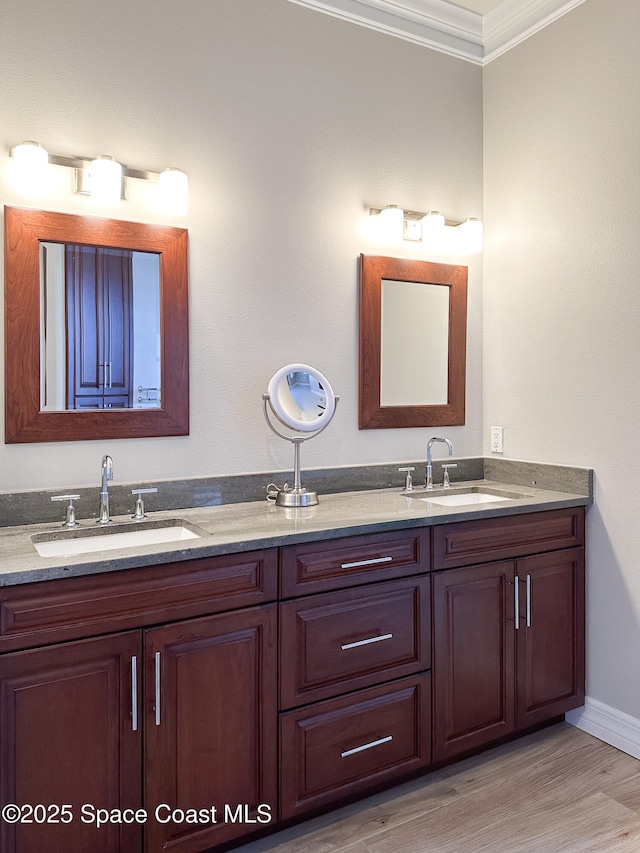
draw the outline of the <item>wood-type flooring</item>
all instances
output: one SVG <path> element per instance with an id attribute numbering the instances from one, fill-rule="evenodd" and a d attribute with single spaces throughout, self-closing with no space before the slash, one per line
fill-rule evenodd
<path id="1" fill-rule="evenodd" d="M 640 853 L 640 761 L 563 722 L 440 770 L 350 806 L 237 848 L 239 853 L 588 853 Z"/>

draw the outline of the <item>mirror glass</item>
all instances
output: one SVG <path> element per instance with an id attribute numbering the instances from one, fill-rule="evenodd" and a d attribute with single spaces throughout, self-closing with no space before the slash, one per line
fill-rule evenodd
<path id="1" fill-rule="evenodd" d="M 5 207 L 5 443 L 40 442 L 187 435 L 189 430 L 188 264 L 186 229 L 34 210 Z"/>
<path id="2" fill-rule="evenodd" d="M 393 281 L 383 279 L 381 285 L 381 349 L 380 406 L 446 405 L 448 396 L 448 357 L 449 287 L 419 282 Z"/>
<path id="3" fill-rule="evenodd" d="M 63 411 L 76 409 L 159 408 L 161 402 L 160 277 L 160 255 L 156 253 L 40 241 L 41 328 L 40 347 L 41 411 Z"/>
<path id="4" fill-rule="evenodd" d="M 465 423 L 467 267 L 404 259 L 362 255 L 360 259 L 360 350 L 359 373 L 359 429 L 365 429 L 458 425 Z"/>
<path id="5" fill-rule="evenodd" d="M 318 430 L 331 420 L 335 407 L 335 396 L 329 383 L 320 372 L 304 364 L 291 364 L 280 369 L 270 380 L 268 388 L 269 400 L 275 415 L 285 426 L 298 431 L 309 432 Z"/>

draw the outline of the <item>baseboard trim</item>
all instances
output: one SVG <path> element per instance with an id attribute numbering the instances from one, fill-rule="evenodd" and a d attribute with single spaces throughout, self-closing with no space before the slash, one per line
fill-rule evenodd
<path id="1" fill-rule="evenodd" d="M 630 755 L 635 758 L 640 759 L 640 720 L 622 712 L 597 700 L 587 697 L 584 706 L 566 714 L 567 722 Z"/>

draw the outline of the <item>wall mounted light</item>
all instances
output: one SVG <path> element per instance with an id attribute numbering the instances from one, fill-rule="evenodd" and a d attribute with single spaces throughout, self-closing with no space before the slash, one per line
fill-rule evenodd
<path id="1" fill-rule="evenodd" d="M 102 206 L 111 207 L 119 204 L 122 192 L 122 166 L 109 155 L 101 155 L 92 161 L 89 168 L 89 191 L 93 202 Z"/>
<path id="2" fill-rule="evenodd" d="M 462 235 L 463 251 L 468 254 L 480 253 L 483 249 L 483 224 L 481 220 L 472 217 L 461 223 L 458 227 Z"/>
<path id="3" fill-rule="evenodd" d="M 175 168 L 170 168 L 161 173 L 133 169 L 119 163 L 110 155 L 101 155 L 96 158 L 72 157 L 50 154 L 36 141 L 27 140 L 9 150 L 9 155 L 15 159 L 17 176 L 22 191 L 32 194 L 36 191 L 43 191 L 46 184 L 46 169 L 48 164 L 74 169 L 74 192 L 85 195 L 90 195 L 95 202 L 103 206 L 112 206 L 127 198 L 127 179 L 138 179 L 159 185 L 159 204 L 163 213 L 172 216 L 186 215 L 188 208 L 188 179 L 185 173 Z"/>
<path id="4" fill-rule="evenodd" d="M 401 240 L 403 236 L 403 228 L 404 214 L 403 210 L 396 205 L 389 205 L 379 211 L 379 238 L 385 242 L 397 242 Z"/>
<path id="5" fill-rule="evenodd" d="M 159 174 L 160 195 L 160 200 L 161 206 L 166 214 L 178 216 L 186 215 L 188 208 L 188 176 L 182 171 L 173 167 L 169 167 Z"/>
<path id="6" fill-rule="evenodd" d="M 375 235 L 386 242 L 399 242 L 403 240 L 422 243 L 424 247 L 434 249 L 448 249 L 457 253 L 470 254 L 482 252 L 483 228 L 482 221 L 476 218 L 469 218 L 463 222 L 445 219 L 444 215 L 437 211 L 422 212 L 403 209 L 396 205 L 389 205 L 383 208 L 369 208 L 369 215 L 380 220 L 380 226 Z"/>
<path id="7" fill-rule="evenodd" d="M 32 195 L 36 193 L 45 179 L 48 162 L 48 152 L 37 141 L 26 140 L 13 149 L 13 153 L 18 180 L 25 193 Z"/>

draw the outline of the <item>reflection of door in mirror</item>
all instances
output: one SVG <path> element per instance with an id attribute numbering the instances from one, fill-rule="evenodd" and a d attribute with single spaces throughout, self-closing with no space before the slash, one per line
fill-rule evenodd
<path id="1" fill-rule="evenodd" d="M 41 411 L 101 409 L 156 408 L 160 406 L 160 321 L 159 254 L 85 245 L 64 244 L 41 241 Z"/>

